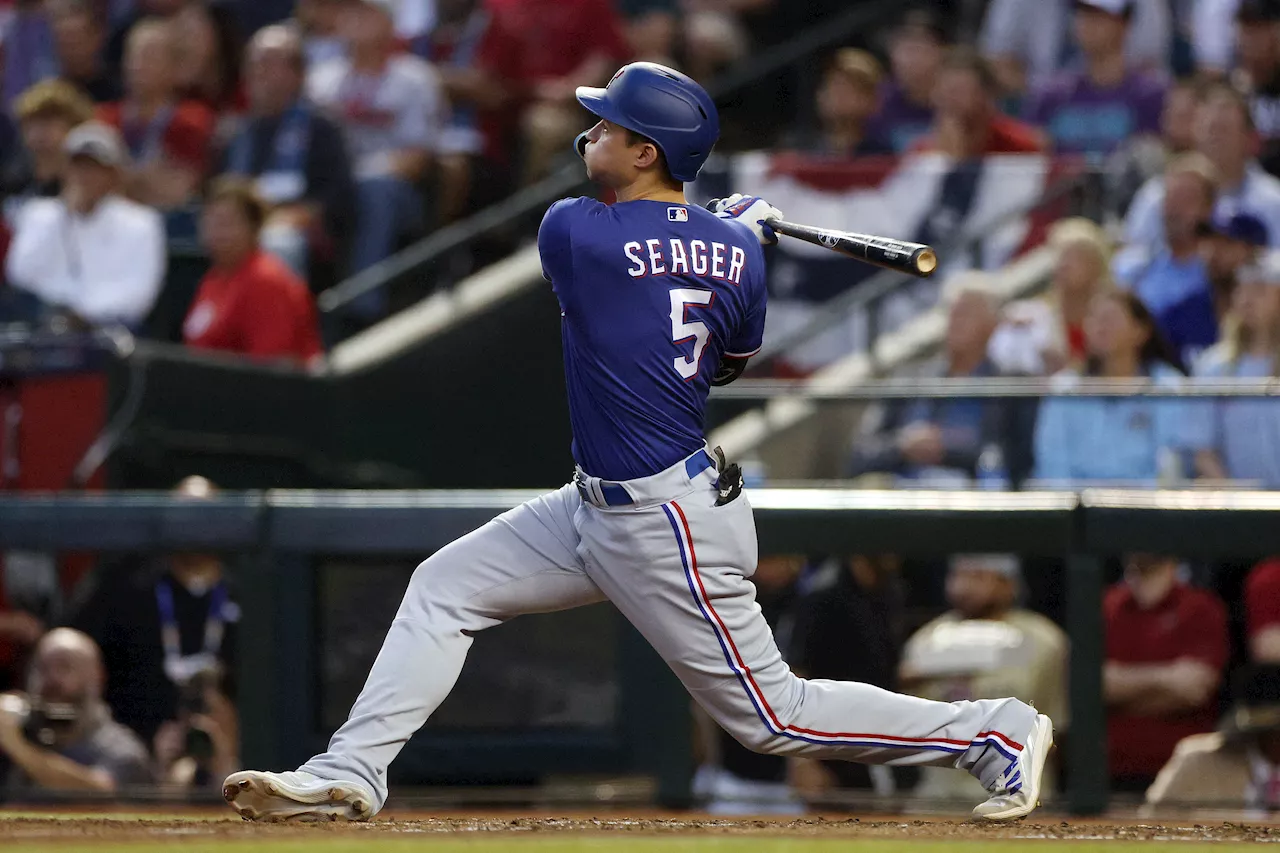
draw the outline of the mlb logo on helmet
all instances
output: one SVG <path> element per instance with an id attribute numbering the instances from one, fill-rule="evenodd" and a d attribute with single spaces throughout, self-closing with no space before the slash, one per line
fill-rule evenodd
<path id="1" fill-rule="evenodd" d="M 668 221 L 673 222 L 688 222 L 688 210 L 684 207 L 676 207 L 675 206 L 667 208 Z"/>

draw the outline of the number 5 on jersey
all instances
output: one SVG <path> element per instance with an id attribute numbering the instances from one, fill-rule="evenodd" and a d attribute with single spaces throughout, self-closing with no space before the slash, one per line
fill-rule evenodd
<path id="1" fill-rule="evenodd" d="M 714 291 L 689 288 L 677 288 L 670 291 L 672 334 L 673 344 L 680 345 L 694 340 L 693 358 L 680 356 L 673 359 L 673 365 L 678 374 L 686 381 L 698 375 L 701 357 L 710 339 L 710 331 L 705 323 L 699 321 L 687 322 L 687 313 L 690 306 L 712 306 L 715 296 Z"/>

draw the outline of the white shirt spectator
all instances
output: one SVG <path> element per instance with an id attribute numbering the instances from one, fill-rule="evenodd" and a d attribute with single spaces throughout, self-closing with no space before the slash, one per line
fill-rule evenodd
<path id="1" fill-rule="evenodd" d="M 328 112 L 343 127 L 357 180 L 385 176 L 391 171 L 391 153 L 405 149 L 438 150 L 440 134 L 447 122 L 447 106 L 438 74 L 430 64 L 414 56 L 396 55 L 389 60 L 382 74 L 375 76 L 355 72 L 345 57 L 318 66 L 308 77 L 307 88 L 310 99 Z"/>
<path id="2" fill-rule="evenodd" d="M 980 50 L 988 57 L 1007 56 L 1020 60 L 1026 72 L 1027 91 L 1034 89 L 1070 64 L 1073 3 L 1068 0 L 992 0 L 987 9 L 979 38 Z M 1172 22 L 1167 0 L 1136 0 L 1126 43 L 1126 56 L 1131 67 L 1164 70 L 1168 68 L 1172 38 Z"/>
<path id="3" fill-rule="evenodd" d="M 13 286 L 32 293 L 47 304 L 66 308 L 96 326 L 119 322 L 135 328 L 146 319 L 162 287 L 166 263 L 165 227 L 159 212 L 112 194 L 102 199 L 87 216 L 73 215 L 61 199 L 35 199 L 21 209 L 6 261 L 6 277 Z"/>
<path id="4" fill-rule="evenodd" d="M 1249 213 L 1261 220 L 1267 227 L 1270 247 L 1280 247 L 1280 180 L 1268 174 L 1257 163 L 1251 163 L 1246 169 L 1243 183 L 1233 192 L 1220 192 L 1214 210 L 1215 219 L 1225 221 L 1237 213 Z M 1146 182 L 1134 198 L 1125 219 L 1124 242 L 1129 246 L 1135 246 L 1152 252 L 1164 242 L 1163 208 L 1164 196 L 1163 176 L 1156 176 Z"/>

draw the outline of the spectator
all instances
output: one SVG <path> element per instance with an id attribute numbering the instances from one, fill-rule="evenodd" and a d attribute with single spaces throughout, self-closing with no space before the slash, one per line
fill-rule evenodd
<path id="1" fill-rule="evenodd" d="M 883 151 L 876 140 L 868 132 L 868 120 L 876 110 L 878 89 L 882 74 L 880 65 L 870 53 L 856 48 L 844 48 L 837 52 L 828 66 L 815 97 L 818 125 L 784 137 L 783 147 L 819 155 L 847 158 Z"/>
<path id="2" fill-rule="evenodd" d="M 1068 17 L 1078 5 L 1077 0 L 992 0 L 987 10 L 979 40 L 982 53 L 992 60 L 1002 91 L 1018 97 L 1042 84 L 1069 65 L 1074 57 L 1070 40 L 1071 25 Z M 1089 3 L 1118 13 L 1132 5 L 1133 20 L 1127 36 L 1125 55 L 1130 67 L 1158 71 L 1166 69 L 1169 60 L 1172 30 L 1170 10 L 1166 0 L 1086 0 Z"/>
<path id="3" fill-rule="evenodd" d="M 1030 703 L 1053 719 L 1057 733 L 1068 729 L 1067 672 L 1068 643 L 1064 632 L 1045 616 L 1018 607 L 1022 584 L 1021 569 L 1017 557 L 1000 554 L 957 555 L 951 559 L 946 584 L 947 600 L 952 609 L 921 627 L 906 643 L 899 675 L 902 689 L 914 696 L 946 702 L 1013 696 Z M 983 789 L 960 775 L 926 768 L 916 794 L 940 799 L 982 797 Z"/>
<path id="4" fill-rule="evenodd" d="M 87 635 L 61 627 L 45 635 L 36 647 L 28 693 L 0 694 L 0 751 L 13 763 L 6 786 L 11 793 L 28 792 L 34 789 L 103 793 L 116 793 L 121 787 L 150 782 L 148 750 L 130 730 L 112 719 L 110 708 L 102 701 L 104 671 L 98 647 Z"/>
<path id="5" fill-rule="evenodd" d="M 224 5 L 207 5 L 202 2 L 187 2 L 171 19 L 175 39 L 183 58 L 177 70 L 177 92 L 182 99 L 201 103 L 215 113 L 226 111 L 239 111 L 242 106 L 239 75 L 241 59 L 241 43 L 231 9 Z"/>
<path id="6" fill-rule="evenodd" d="M 214 114 L 205 105 L 189 100 L 177 100 L 178 68 L 184 60 L 172 23 L 158 20 L 144 20 L 130 31 L 127 42 L 125 71 L 126 99 L 103 106 L 99 112 L 99 119 L 121 130 L 133 162 L 126 181 L 129 195 L 140 202 L 162 209 L 179 208 L 192 199 L 208 167 L 209 149 L 214 127 Z"/>
<path id="7" fill-rule="evenodd" d="M 1264 172 L 1253 157 L 1257 141 L 1247 103 L 1230 87 L 1218 83 L 1206 91 L 1197 110 L 1195 137 L 1197 150 L 1210 160 L 1217 177 L 1218 194 L 1214 215 L 1224 218 L 1238 212 L 1245 212 L 1255 216 L 1266 225 L 1273 247 L 1280 241 L 1280 180 Z M 1155 178 L 1145 184 L 1135 197 L 1125 218 L 1125 244 L 1153 249 L 1166 240 L 1162 225 L 1163 179 Z"/>
<path id="8" fill-rule="evenodd" d="M 1133 11 L 1132 3 L 1127 0 L 1076 0 L 1073 26 L 1075 42 L 1083 57 L 1083 66 L 1078 70 L 1068 71 L 1034 88 L 1026 114 L 1027 120 L 1045 129 L 1059 152 L 1106 155 L 1140 135 L 1158 133 L 1165 90 L 1164 80 L 1130 67 L 1123 50 Z"/>
<path id="9" fill-rule="evenodd" d="M 687 74 L 704 83 L 733 63 L 745 57 L 750 46 L 750 35 L 743 19 L 744 12 L 766 10 L 773 5 L 774 0 L 683 0 L 682 4 L 685 15 L 683 33 Z"/>
<path id="10" fill-rule="evenodd" d="M 1183 408 L 1176 400 L 1138 397 L 1114 399 L 1079 397 L 1049 397 L 1042 402 L 1035 432 L 1035 477 L 1056 484 L 1081 484 L 1091 482 L 1121 481 L 1152 486 L 1171 455 L 1181 448 Z M 1095 295 L 1085 320 L 1086 359 L 1083 376 L 1133 380 L 1144 376 L 1155 384 L 1174 384 L 1183 370 L 1179 358 L 1163 338 L 1152 315 L 1135 295 L 1120 290 Z M 1059 374 L 1058 383 L 1065 390 L 1075 385 L 1076 370 Z"/>
<path id="11" fill-rule="evenodd" d="M 439 72 L 445 92 L 453 106 L 450 123 L 442 133 L 439 173 L 440 210 L 443 221 L 452 221 L 469 208 L 476 208 L 506 197 L 514 180 L 509 148 L 516 124 L 509 120 L 518 87 L 520 39 L 502 27 L 479 0 L 446 0 L 436 9 L 440 20 L 430 34 L 414 42 L 414 52 L 431 62 Z"/>
<path id="12" fill-rule="evenodd" d="M 266 207 L 247 181 L 225 177 L 214 183 L 201 215 L 201 239 L 212 266 L 200 284 L 183 326 L 184 340 L 189 347 L 237 353 L 263 359 L 286 359 L 305 364 L 320 355 L 321 348 L 314 302 L 305 284 L 276 258 L 261 249 L 258 238 L 266 218 Z"/>
<path id="13" fill-rule="evenodd" d="M 583 126 L 581 112 L 574 95 L 577 86 L 604 85 L 619 66 L 626 62 L 630 54 L 620 19 L 609 0 L 491 0 L 488 4 L 496 24 L 519 38 L 519 59 L 514 77 L 526 85 L 526 101 L 521 120 L 525 146 L 524 181 L 531 182 L 546 174 L 554 157 L 559 157 Z"/>
<path id="14" fill-rule="evenodd" d="M 352 160 L 357 194 L 356 226 L 351 263 L 355 271 L 363 270 L 391 254 L 399 238 L 421 227 L 423 202 L 416 187 L 425 175 L 447 118 L 445 102 L 436 70 L 417 57 L 396 54 L 391 15 L 379 0 L 352 2 L 341 18 L 342 31 L 349 40 L 350 56 L 321 65 L 311 72 L 307 86 L 311 99 L 341 123 Z M 360 305 L 365 314 L 376 315 L 386 310 L 379 302 Z"/>
<path id="15" fill-rule="evenodd" d="M 1200 251 L 1204 260 L 1213 300 L 1215 314 L 1221 323 L 1228 311 L 1236 284 L 1238 270 L 1254 262 L 1270 242 L 1265 224 L 1250 214 L 1238 213 L 1225 220 L 1215 219 L 1205 223 L 1201 229 Z"/>
<path id="16" fill-rule="evenodd" d="M 20 94 L 39 82 L 57 75 L 57 59 L 51 26 L 42 0 L 19 0 L 13 4 L 11 13 L 0 26 L 0 92 L 3 96 L 3 108 L 7 112 Z"/>
<path id="17" fill-rule="evenodd" d="M 1001 374 L 1044 375 L 1082 366 L 1086 358 L 1084 323 L 1090 304 L 1095 295 L 1112 287 L 1110 270 L 1111 244 L 1104 229 L 1089 220 L 1077 217 L 1059 221 L 1051 228 L 1048 244 L 1059 252 L 1046 298 L 1014 303 L 1006 307 L 1003 318 L 989 345 L 989 356 Z"/>
<path id="18" fill-rule="evenodd" d="M 279 256 L 300 276 L 307 276 L 311 258 L 338 264 L 346 257 L 347 236 L 353 224 L 355 193 L 350 164 L 340 127 L 302 98 L 305 69 L 301 39 L 293 28 L 273 24 L 257 31 L 246 53 L 246 80 L 251 114 L 241 131 L 230 142 L 223 163 L 223 171 L 254 178 L 258 194 L 273 207 L 262 233 L 263 247 Z"/>
<path id="19" fill-rule="evenodd" d="M 191 0 L 108 0 L 108 7 L 114 7 L 121 3 L 127 3 L 128 9 L 110 8 L 109 18 L 113 26 L 106 48 L 106 60 L 110 68 L 121 68 L 125 63 L 125 55 L 130 34 L 139 23 L 148 20 L 169 21 Z"/>
<path id="20" fill-rule="evenodd" d="M 1237 397 L 1196 401 L 1190 408 L 1188 443 L 1196 452 L 1195 465 L 1198 476 L 1211 479 L 1247 481 L 1267 489 L 1280 489 L 1280 407 L 1274 399 Z M 1280 376 L 1280 256 L 1273 252 L 1256 264 L 1241 269 L 1231 311 L 1225 324 L 1225 341 L 1205 354 L 1197 366 L 1197 375 L 1215 380 L 1232 379 L 1258 379 Z"/>
<path id="21" fill-rule="evenodd" d="M 1198 153 L 1182 157 L 1170 164 L 1163 179 L 1162 206 L 1163 244 L 1153 250 L 1129 249 L 1117 256 L 1114 267 L 1117 280 L 1138 296 L 1151 312 L 1164 336 L 1188 364 L 1200 351 L 1218 341 L 1218 326 L 1208 269 L 1200 251 L 1202 230 L 1214 213 L 1216 172 Z"/>
<path id="22" fill-rule="evenodd" d="M 1273 175 L 1280 171 L 1280 4 L 1272 0 L 1242 0 L 1236 13 L 1238 60 L 1239 67 L 1233 81 L 1240 89 L 1246 92 L 1254 124 L 1261 139 L 1260 164 Z"/>
<path id="23" fill-rule="evenodd" d="M 1217 689 L 1229 654 L 1225 605 L 1212 593 L 1189 586 L 1180 579 L 1178 559 L 1169 556 L 1133 554 L 1126 557 L 1124 580 L 1108 589 L 1103 604 L 1106 639 L 1106 658 L 1104 666 L 1104 697 L 1108 710 L 1108 751 L 1112 783 L 1120 790 L 1146 790 L 1182 738 L 1212 730 L 1217 720 Z"/>
<path id="24" fill-rule="evenodd" d="M 978 460 L 986 447 L 999 440 L 999 405 L 977 399 L 921 400 L 877 406 L 868 411 L 848 469 L 851 478 L 871 473 L 886 473 L 912 480 L 968 481 L 975 473 Z M 982 377 L 996 374 L 986 355 L 989 340 L 997 322 L 997 303 L 989 293 L 973 288 L 958 292 L 949 310 L 944 357 L 926 367 L 925 375 L 952 377 Z"/>
<path id="25" fill-rule="evenodd" d="M 61 193 L 67 158 L 64 148 L 66 138 L 73 128 L 92 117 L 93 105 L 72 86 L 64 81 L 47 80 L 32 87 L 19 98 L 16 105 L 22 140 L 22 153 L 4 164 L 0 179 L 0 195 L 3 199 L 5 221 L 15 223 L 22 207 L 32 198 L 55 197 Z"/>
<path id="26" fill-rule="evenodd" d="M 105 56 L 106 28 L 91 0 L 46 0 L 46 8 L 50 19 L 61 78 L 80 88 L 96 103 L 105 103 L 118 100 L 123 96 L 123 90 L 117 69 L 108 66 Z"/>
<path id="27" fill-rule="evenodd" d="M 150 743 L 172 722 L 191 723 L 191 716 L 205 716 L 217 723 L 216 739 L 226 739 L 233 751 L 237 724 L 231 702 L 239 610 L 232 599 L 221 558 L 211 554 L 175 552 L 140 564 L 127 560 L 103 572 L 97 590 L 74 621 L 100 643 L 107 677 L 105 697 L 120 721 Z M 174 488 L 177 496 L 194 501 L 209 500 L 217 489 L 203 477 L 187 477 Z"/>
<path id="28" fill-rule="evenodd" d="M 1280 558 L 1273 558 L 1261 562 L 1251 570 L 1246 580 L 1243 596 L 1245 607 L 1249 657 L 1256 663 L 1280 664 Z"/>
<path id="29" fill-rule="evenodd" d="M 992 154 L 1029 153 L 1043 150 L 1044 141 L 1039 131 L 1002 114 L 996 104 L 997 82 L 987 62 L 975 53 L 964 48 L 953 48 L 943 62 L 934 91 L 935 118 L 930 133 L 917 144 L 918 148 L 938 151 L 954 160 L 965 161 Z"/>
<path id="30" fill-rule="evenodd" d="M 1236 810 L 1253 809 L 1276 812 L 1280 807 L 1280 726 L 1280 666 L 1250 666 L 1239 671 L 1233 679 L 1233 712 L 1225 716 L 1216 732 L 1192 735 L 1178 742 L 1170 759 L 1146 793 L 1147 809 L 1171 806 L 1183 809 L 1194 806 Z"/>
<path id="31" fill-rule="evenodd" d="M 910 10 L 891 34 L 889 44 L 890 78 L 881 88 L 878 111 L 870 119 L 869 135 L 881 145 L 896 153 L 908 151 L 927 133 L 933 120 L 933 91 L 949 40 L 946 30 L 935 12 L 926 6 Z"/>
<path id="32" fill-rule="evenodd" d="M 94 325 L 120 323 L 136 328 L 142 324 L 161 289 L 165 268 L 164 226 L 158 213 L 119 196 L 118 189 L 128 155 L 116 130 L 93 120 L 79 126 L 67 136 L 63 147 L 69 160 L 61 197 L 31 200 L 22 210 L 6 260 L 7 282 L 38 297 L 45 305 L 79 323 Z"/>

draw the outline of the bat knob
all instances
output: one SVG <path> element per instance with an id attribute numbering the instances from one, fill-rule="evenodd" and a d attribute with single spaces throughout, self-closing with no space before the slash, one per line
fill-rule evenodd
<path id="1" fill-rule="evenodd" d="M 719 198 L 714 198 L 705 203 L 705 209 L 713 213 L 717 213 L 717 206 L 722 200 Z"/>

